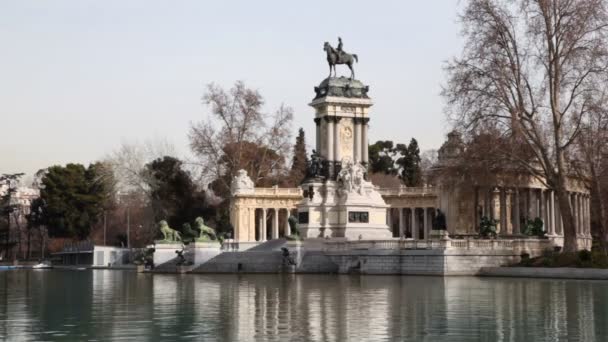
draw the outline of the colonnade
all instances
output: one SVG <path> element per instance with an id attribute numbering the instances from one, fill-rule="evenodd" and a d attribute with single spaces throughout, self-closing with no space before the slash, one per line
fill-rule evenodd
<path id="1" fill-rule="evenodd" d="M 435 208 L 431 207 L 395 207 L 387 209 L 387 224 L 393 233 L 393 237 L 406 238 L 411 238 L 416 240 L 421 239 L 426 239 L 430 238 L 430 233 L 431 227 L 435 214 Z"/>
<path id="2" fill-rule="evenodd" d="M 523 233 L 525 221 L 540 218 L 543 222 L 543 228 L 548 236 L 563 236 L 563 222 L 558 199 L 554 191 L 550 189 L 534 188 L 502 187 L 477 187 L 475 191 L 475 217 L 474 228 L 478 229 L 480 221 L 483 216 L 497 220 L 497 234 L 502 235 L 518 235 Z M 582 237 L 590 237 L 590 194 L 575 192 L 569 192 L 568 196 L 574 219 L 577 236 Z"/>
<path id="3" fill-rule="evenodd" d="M 255 226 L 256 231 L 255 236 L 255 241 L 265 241 L 291 235 L 291 230 L 289 224 L 289 218 L 291 214 L 291 210 L 288 208 L 253 208 L 250 210 L 254 210 L 254 214 L 257 218 L 257 223 Z M 282 220 L 282 230 L 280 226 Z M 283 216 L 283 220 L 279 219 Z"/>
<path id="4" fill-rule="evenodd" d="M 322 122 L 321 118 L 315 118 L 316 128 L 316 149 L 326 160 L 331 161 L 340 162 L 345 158 L 359 163 L 367 164 L 369 159 L 368 152 L 368 126 L 369 118 L 358 117 L 324 116 L 325 139 L 322 147 Z M 341 155 L 341 134 L 349 134 L 341 131 L 340 124 L 341 120 L 352 120 L 352 132 L 353 156 L 345 156 Z"/>

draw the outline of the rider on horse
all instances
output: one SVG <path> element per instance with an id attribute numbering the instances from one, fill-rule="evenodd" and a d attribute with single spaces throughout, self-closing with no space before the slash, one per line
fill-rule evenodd
<path id="1" fill-rule="evenodd" d="M 341 56 L 342 57 L 344 52 L 343 49 L 343 43 L 341 37 L 338 37 L 338 40 L 339 42 L 337 46 L 336 51 L 337 51 L 339 60 L 341 60 Z"/>

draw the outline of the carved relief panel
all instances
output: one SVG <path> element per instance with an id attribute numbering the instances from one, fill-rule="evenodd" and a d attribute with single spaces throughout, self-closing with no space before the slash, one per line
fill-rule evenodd
<path id="1" fill-rule="evenodd" d="M 343 118 L 340 122 L 340 152 L 342 159 L 346 159 L 353 160 L 354 135 L 354 127 L 352 119 Z"/>

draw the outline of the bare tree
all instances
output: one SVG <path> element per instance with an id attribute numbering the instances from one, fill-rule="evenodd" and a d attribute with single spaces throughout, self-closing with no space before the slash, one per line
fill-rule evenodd
<path id="1" fill-rule="evenodd" d="M 571 252 L 576 250 L 576 231 L 567 192 L 568 177 L 573 173 L 569 161 L 572 145 L 580 132 L 582 123 L 588 115 L 589 106 L 598 95 L 597 79 L 606 73 L 607 64 L 606 39 L 607 16 L 605 0 L 470 0 L 461 15 L 466 41 L 462 55 L 447 65 L 448 82 L 443 92 L 448 101 L 449 115 L 464 132 L 475 133 L 491 126 L 507 136 L 522 140 L 534 155 L 532 162 L 513 157 L 513 161 L 521 164 L 527 171 L 541 179 L 556 192 L 564 224 L 564 251 Z"/>
<path id="2" fill-rule="evenodd" d="M 591 202 L 592 216 L 600 246 L 604 253 L 608 253 L 608 247 L 607 243 L 608 235 L 606 224 L 608 219 L 608 122 L 608 94 L 604 94 L 596 103 L 590 106 L 588 119 L 582 125 L 582 132 L 578 137 L 576 146 L 580 159 L 578 164 L 580 176 L 586 179 L 591 190 Z"/>
<path id="3" fill-rule="evenodd" d="M 146 164 L 156 159 L 166 156 L 175 156 L 176 152 L 175 147 L 165 139 L 152 139 L 142 142 L 123 142 L 120 147 L 105 158 L 104 163 L 108 163 L 112 167 L 119 191 L 123 193 L 141 192 L 147 194 L 150 190 L 150 180 L 144 171 Z"/>
<path id="4" fill-rule="evenodd" d="M 207 177 L 207 181 L 220 182 L 223 189 L 228 189 L 232 178 L 239 169 L 246 169 L 254 182 L 258 185 L 265 180 L 286 172 L 285 165 L 285 155 L 290 151 L 290 130 L 293 117 L 292 108 L 281 105 L 272 116 L 263 112 L 264 99 L 258 91 L 247 87 L 243 82 L 239 81 L 228 91 L 214 84 L 208 85 L 207 90 L 203 97 L 203 103 L 210 107 L 212 113 L 206 119 L 191 125 L 189 137 L 191 149 L 199 159 L 203 174 Z"/>

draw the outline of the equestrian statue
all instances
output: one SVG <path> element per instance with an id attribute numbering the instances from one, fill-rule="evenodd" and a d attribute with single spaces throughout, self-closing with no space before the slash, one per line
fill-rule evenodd
<path id="1" fill-rule="evenodd" d="M 336 77 L 336 71 L 335 66 L 338 64 L 346 64 L 349 68 L 351 72 L 351 76 L 350 78 L 352 81 L 355 77 L 353 66 L 354 62 L 358 62 L 358 58 L 356 54 L 350 54 L 343 51 L 343 46 L 342 39 L 338 36 L 338 44 L 337 48 L 334 48 L 327 42 L 324 43 L 324 51 L 326 51 L 330 72 L 329 77 L 332 78 L 332 67 L 334 77 Z"/>

